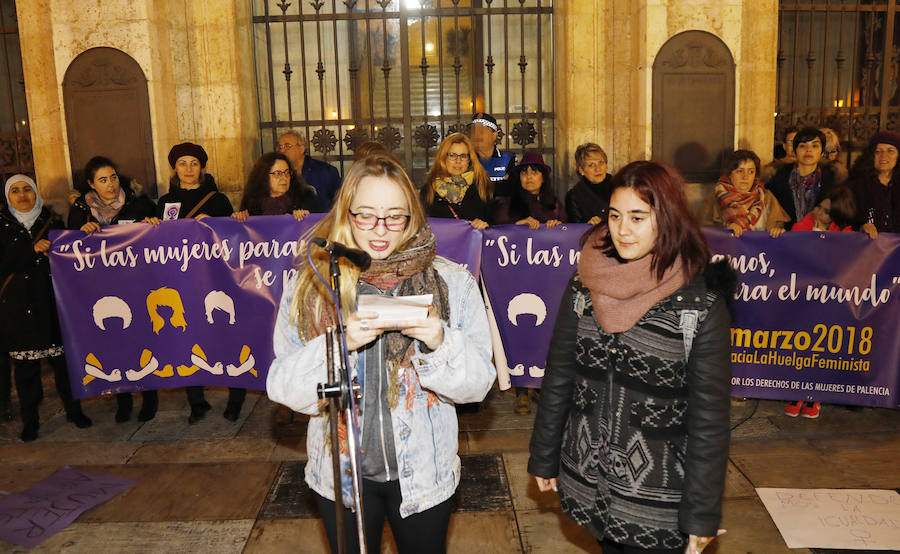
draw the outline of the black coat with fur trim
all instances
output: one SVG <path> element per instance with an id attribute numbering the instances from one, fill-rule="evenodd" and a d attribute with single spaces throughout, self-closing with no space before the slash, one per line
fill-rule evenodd
<path id="1" fill-rule="evenodd" d="M 49 221 L 40 238 L 47 238 L 48 230 L 64 228 L 61 219 L 45 207 L 32 226 L 31 230 L 26 229 L 7 209 L 0 210 L 0 285 L 11 278 L 0 296 L 0 338 L 4 352 L 36 350 L 62 344 L 47 254 L 34 252 L 32 233 L 41 231 Z"/>
<path id="2" fill-rule="evenodd" d="M 528 471 L 535 476 L 559 479 L 559 498 L 565 513 L 599 538 L 645 548 L 683 548 L 688 534 L 714 537 L 719 526 L 729 444 L 730 348 L 730 317 L 727 302 L 734 296 L 735 274 L 724 262 L 719 262 L 649 310 L 629 331 L 607 334 L 595 320 L 590 294 L 576 273 L 567 287 L 556 322 L 531 441 Z M 693 317 L 698 324 L 689 347 L 685 321 Z"/>

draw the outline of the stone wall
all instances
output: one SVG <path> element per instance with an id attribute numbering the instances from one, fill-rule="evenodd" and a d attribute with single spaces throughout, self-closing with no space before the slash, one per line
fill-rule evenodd
<path id="1" fill-rule="evenodd" d="M 690 30 L 701 30 L 715 34 L 728 46 L 736 63 L 735 147 L 754 149 L 763 159 L 770 158 L 773 147 L 778 5 L 776 0 L 568 0 L 556 3 L 554 25 L 556 41 L 557 164 L 561 174 L 574 181 L 574 151 L 578 145 L 589 140 L 599 143 L 608 153 L 611 170 L 617 170 L 629 161 L 648 158 L 652 151 L 652 71 L 654 59 L 661 46 L 674 35 Z"/>
<path id="2" fill-rule="evenodd" d="M 203 145 L 211 158 L 207 170 L 215 176 L 221 188 L 236 204 L 246 176 L 258 154 L 256 96 L 250 35 L 250 6 L 245 0 L 136 0 L 128 2 L 70 2 L 66 0 L 35 0 L 16 2 L 37 180 L 43 195 L 59 205 L 72 185 L 62 90 L 63 79 L 71 61 L 82 52 L 100 45 L 119 49 L 138 61 L 148 81 L 154 153 L 159 195 L 167 191 L 171 170 L 166 159 L 171 145 L 187 140 Z"/>

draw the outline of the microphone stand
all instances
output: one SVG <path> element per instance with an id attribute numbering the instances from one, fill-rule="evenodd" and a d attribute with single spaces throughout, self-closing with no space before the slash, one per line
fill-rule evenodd
<path id="1" fill-rule="evenodd" d="M 350 367 L 341 307 L 339 280 L 340 272 L 338 260 L 339 256 L 329 250 L 329 272 L 331 280 L 331 290 L 337 321 L 337 329 L 329 328 L 326 332 L 326 358 L 329 382 L 317 384 L 317 393 L 319 398 L 329 400 L 331 431 L 331 444 L 334 478 L 336 527 L 338 548 L 341 554 L 346 552 L 347 547 L 344 535 L 342 488 L 340 461 L 340 445 L 338 437 L 338 417 L 343 411 L 347 427 L 347 435 L 358 541 L 361 554 L 366 554 L 362 496 L 362 479 L 360 469 L 359 438 L 359 427 L 357 414 L 360 386 L 358 382 L 350 379 Z M 334 359 L 334 333 L 336 329 L 340 354 L 337 365 Z"/>

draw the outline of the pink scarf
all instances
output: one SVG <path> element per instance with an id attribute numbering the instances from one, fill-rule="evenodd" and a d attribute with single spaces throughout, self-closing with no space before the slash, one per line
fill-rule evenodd
<path id="1" fill-rule="evenodd" d="M 672 294 L 686 284 L 687 279 L 684 273 L 680 256 L 675 261 L 665 272 L 662 279 L 657 281 L 655 271 L 651 272 L 652 254 L 628 263 L 621 263 L 614 258 L 608 256 L 598 247 L 607 231 L 601 230 L 590 237 L 583 247 L 578 267 L 578 271 L 583 283 L 590 291 L 595 317 L 601 328 L 608 333 L 620 333 L 631 329 L 656 303 Z"/>

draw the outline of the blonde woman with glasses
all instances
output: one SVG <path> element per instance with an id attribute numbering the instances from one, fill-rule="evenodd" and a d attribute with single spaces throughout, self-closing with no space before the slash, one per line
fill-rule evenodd
<path id="1" fill-rule="evenodd" d="M 463 267 L 435 255 L 435 241 L 412 183 L 397 161 L 386 155 L 373 155 L 356 162 L 349 171 L 331 211 L 302 238 L 320 237 L 364 250 L 373 260 L 364 272 L 341 259 L 341 306 L 352 373 L 363 387 L 359 406 L 362 489 L 367 551 L 379 553 L 385 519 L 389 522 L 399 553 L 445 552 L 452 498 L 460 479 L 456 403 L 481 401 L 495 380 L 487 318 L 476 281 Z M 330 294 L 307 261 L 302 263 L 297 276 L 286 285 L 276 322 L 274 338 L 275 359 L 268 371 L 267 390 L 270 399 L 311 416 L 307 436 L 306 482 L 317 495 L 317 502 L 333 552 L 337 542 L 331 450 L 327 440 L 330 414 L 320 405 L 315 385 L 327 381 L 325 330 L 336 322 Z M 379 321 L 377 313 L 356 311 L 357 297 L 367 294 L 385 296 L 434 295 L 427 318 L 399 321 Z M 353 516 L 347 509 L 344 530 L 350 552 L 358 549 Z M 349 458 L 341 454 L 344 506 L 350 505 Z M 328 275 L 329 259 L 324 250 L 313 248 L 313 262 L 321 275 Z M 346 453 L 345 438 L 340 449 Z"/>
<path id="2" fill-rule="evenodd" d="M 468 137 L 460 133 L 454 133 L 445 138 L 438 150 L 431 170 L 426 178 L 421 194 L 422 201 L 428 217 L 450 218 L 468 220 L 474 228 L 481 230 L 489 226 L 493 191 L 492 184 L 486 172 L 478 161 L 477 154 L 472 143 Z"/>

